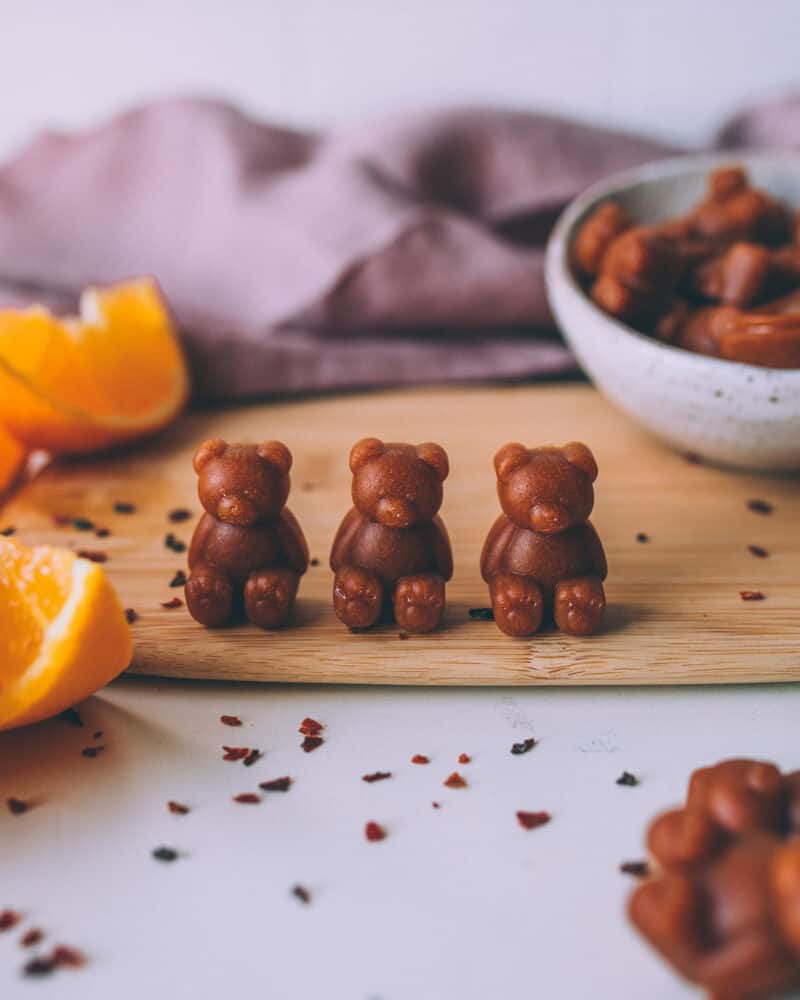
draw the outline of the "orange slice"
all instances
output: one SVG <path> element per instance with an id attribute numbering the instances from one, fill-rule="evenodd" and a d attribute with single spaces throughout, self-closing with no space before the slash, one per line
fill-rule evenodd
<path id="1" fill-rule="evenodd" d="M 0 426 L 0 496 L 4 493 L 14 481 L 26 457 L 26 450 Z"/>
<path id="2" fill-rule="evenodd" d="M 79 317 L 57 318 L 41 307 L 0 311 L 0 423 L 25 446 L 64 453 L 81 453 L 116 444 L 153 433 L 171 421 L 185 404 L 189 389 L 187 366 L 167 309 L 155 283 L 145 278 L 102 289 L 88 288 L 81 297 Z"/>
<path id="3" fill-rule="evenodd" d="M 41 546 L 30 548 L 0 537 L 0 730 L 13 728 L 53 716 L 94 693 L 126 668 L 132 656 L 132 641 L 124 610 L 101 567 L 64 549 Z"/>

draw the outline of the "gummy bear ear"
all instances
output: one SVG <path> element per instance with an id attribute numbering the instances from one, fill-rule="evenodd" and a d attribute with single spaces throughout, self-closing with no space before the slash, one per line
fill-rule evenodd
<path id="1" fill-rule="evenodd" d="M 416 450 L 417 456 L 433 468 L 437 475 L 440 481 L 444 481 L 447 477 L 449 473 L 449 462 L 447 454 L 443 448 L 439 445 L 431 442 L 426 442 L 417 446 Z"/>
<path id="2" fill-rule="evenodd" d="M 562 447 L 563 453 L 568 462 L 580 469 L 588 476 L 591 482 L 595 481 L 598 475 L 598 469 L 596 461 L 590 449 L 584 444 L 580 442 L 571 442 Z"/>
<path id="3" fill-rule="evenodd" d="M 195 471 L 199 474 L 203 467 L 214 458 L 220 457 L 227 449 L 227 443 L 222 439 L 216 438 L 206 440 L 200 444 L 195 453 L 193 460 L 193 466 Z"/>
<path id="4" fill-rule="evenodd" d="M 527 463 L 529 456 L 528 449 L 520 443 L 514 442 L 505 445 L 499 449 L 494 458 L 494 465 L 498 479 L 504 482 L 518 468 Z"/>
<path id="5" fill-rule="evenodd" d="M 383 454 L 385 447 L 384 443 L 376 438 L 366 438 L 357 442 L 351 449 L 349 460 L 349 466 L 352 473 L 354 474 L 368 461 Z"/>
<path id="6" fill-rule="evenodd" d="M 276 466 L 283 475 L 287 474 L 291 468 L 293 459 L 290 451 L 281 441 L 267 441 L 257 446 L 257 453 L 260 458 Z"/>

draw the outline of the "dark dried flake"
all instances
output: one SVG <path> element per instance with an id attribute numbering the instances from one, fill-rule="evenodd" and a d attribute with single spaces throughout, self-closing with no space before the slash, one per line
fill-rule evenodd
<path id="1" fill-rule="evenodd" d="M 190 808 L 187 806 L 176 801 L 170 800 L 167 804 L 169 812 L 178 815 L 185 815 L 190 812 Z"/>
<path id="2" fill-rule="evenodd" d="M 233 797 L 233 801 L 240 804 L 259 804 L 261 801 L 261 797 L 254 793 L 241 793 Z"/>
<path id="3" fill-rule="evenodd" d="M 761 601 L 765 599 L 765 595 L 760 591 L 742 590 L 744 591 L 740 591 L 740 598 L 744 601 Z"/>
<path id="4" fill-rule="evenodd" d="M 243 760 L 244 767 L 249 767 L 256 763 L 263 755 L 259 749 L 253 748 L 246 756 Z"/>
<path id="5" fill-rule="evenodd" d="M 232 715 L 220 715 L 220 722 L 227 726 L 234 727 L 238 727 L 242 725 L 242 721 L 238 716 Z"/>
<path id="6" fill-rule="evenodd" d="M 192 516 L 192 512 L 185 508 L 176 508 L 168 512 L 167 516 L 169 521 L 173 523 L 180 523 L 190 519 Z"/>
<path id="7" fill-rule="evenodd" d="M 432 801 L 432 807 L 436 809 L 440 809 L 441 807 L 440 803 L 436 801 Z"/>
<path id="8" fill-rule="evenodd" d="M 760 499 L 752 499 L 747 502 L 748 509 L 753 512 L 765 515 L 771 514 L 773 511 L 773 505 L 767 501 Z"/>
<path id="9" fill-rule="evenodd" d="M 38 928 L 32 928 L 23 935 L 20 940 L 21 947 L 26 948 L 33 947 L 41 942 L 44 936 L 42 931 Z"/>
<path id="10" fill-rule="evenodd" d="M 104 735 L 104 731 L 100 730 L 98 730 L 93 733 L 93 737 L 91 737 L 95 740 L 102 738 Z"/>
<path id="11" fill-rule="evenodd" d="M 72 526 L 79 531 L 92 531 L 95 527 L 94 523 L 88 519 L 79 517 L 72 519 Z"/>
<path id="12" fill-rule="evenodd" d="M 319 566 L 320 562 L 321 561 L 317 558 L 315 557 L 310 559 L 310 566 L 314 567 Z"/>
<path id="13" fill-rule="evenodd" d="M 310 903 L 311 899 L 311 895 L 308 889 L 301 885 L 297 884 L 291 890 L 293 896 L 298 899 L 301 903 L 306 904 Z"/>
<path id="14" fill-rule="evenodd" d="M 125 614 L 128 624 L 134 624 L 138 620 L 139 616 L 137 612 L 132 608 L 125 609 Z"/>
<path id="15" fill-rule="evenodd" d="M 78 557 L 83 558 L 96 563 L 104 563 L 108 561 L 108 557 L 107 553 L 97 550 L 80 549 L 75 553 Z"/>
<path id="16" fill-rule="evenodd" d="M 526 738 L 525 740 L 513 744 L 510 751 L 512 755 L 521 755 L 526 753 L 533 749 L 537 744 L 536 738 Z"/>
<path id="17" fill-rule="evenodd" d="M 494 620 L 494 616 L 493 609 L 489 607 L 483 607 L 479 608 L 470 608 L 468 613 L 470 618 L 474 620 L 490 621 Z"/>
<path id="18" fill-rule="evenodd" d="M 130 502 L 119 501 L 114 503 L 113 508 L 116 513 L 126 515 L 135 513 L 137 509 L 136 505 Z"/>
<path id="19" fill-rule="evenodd" d="M 698 454 L 694 452 L 688 452 L 683 455 L 685 461 L 690 464 L 702 464 L 702 457 Z"/>
<path id="20" fill-rule="evenodd" d="M 307 717 L 302 720 L 298 731 L 304 735 L 315 736 L 319 734 L 325 726 L 313 718 Z"/>
<path id="21" fill-rule="evenodd" d="M 315 750 L 324 743 L 323 738 L 318 736 L 306 736 L 302 742 L 301 745 L 302 750 L 307 753 L 311 752 Z"/>
<path id="22" fill-rule="evenodd" d="M 76 727 L 83 727 L 84 724 L 78 711 L 74 708 L 68 708 L 61 713 L 59 717 L 62 720 L 70 723 Z"/>
<path id="23" fill-rule="evenodd" d="M 627 771 L 623 771 L 621 775 L 616 780 L 616 784 L 623 786 L 635 786 L 639 784 L 639 779 L 633 774 Z"/>
<path id="24" fill-rule="evenodd" d="M 522 828 L 528 830 L 535 829 L 550 822 L 552 817 L 548 812 L 544 811 L 533 812 L 527 811 L 517 811 L 516 815 L 519 823 Z"/>
<path id="25" fill-rule="evenodd" d="M 81 756 L 92 759 L 95 758 L 105 751 L 106 747 L 103 744 L 98 746 L 88 746 L 83 748 L 81 752 Z"/>
<path id="26" fill-rule="evenodd" d="M 151 852 L 154 859 L 164 862 L 173 862 L 178 859 L 179 855 L 178 851 L 169 847 L 162 846 L 155 849 Z"/>
<path id="27" fill-rule="evenodd" d="M 401 632 L 399 633 L 398 634 L 398 639 L 401 640 L 408 640 L 409 638 L 409 634 Z"/>
<path id="28" fill-rule="evenodd" d="M 392 772 L 387 772 L 377 771 L 362 776 L 362 780 L 368 783 L 372 783 L 383 780 L 388 779 L 392 777 Z"/>
<path id="29" fill-rule="evenodd" d="M 51 974 L 57 968 L 57 964 L 51 956 L 46 957 L 42 956 L 32 959 L 23 966 L 23 975 L 27 977 L 42 977 Z"/>
<path id="30" fill-rule="evenodd" d="M 169 600 L 161 603 L 161 607 L 165 609 L 176 609 L 183 606 L 183 602 L 179 597 L 174 597 Z"/>
<path id="31" fill-rule="evenodd" d="M 289 776 L 278 778 L 260 783 L 259 786 L 262 790 L 269 792 L 284 792 L 288 791 L 292 783 L 292 780 Z"/>
<path id="32" fill-rule="evenodd" d="M 12 815 L 20 815 L 25 813 L 32 808 L 32 803 L 28 801 L 22 800 L 14 797 L 10 797 L 6 799 L 7 808 Z"/>
<path id="33" fill-rule="evenodd" d="M 177 538 L 171 531 L 165 536 L 164 545 L 173 552 L 180 553 L 184 552 L 186 549 L 186 543 Z"/>
<path id="34" fill-rule="evenodd" d="M 0 536 L 9 537 L 15 534 L 16 530 L 15 526 L 8 526 L 0 531 Z"/>
<path id="35" fill-rule="evenodd" d="M 110 537 L 111 533 L 110 529 L 104 527 L 100 527 L 95 530 L 95 536 L 99 538 L 103 538 Z"/>
<path id="36" fill-rule="evenodd" d="M 17 925 L 22 918 L 20 914 L 10 909 L 7 909 L 0 911 L 0 933 L 11 929 Z"/>
<path id="37" fill-rule="evenodd" d="M 644 532 L 639 532 L 636 536 L 636 541 L 639 543 L 647 543 L 650 541 L 650 537 Z"/>
<path id="38" fill-rule="evenodd" d="M 187 578 L 185 572 L 181 570 L 176 571 L 169 584 L 170 588 L 181 587 L 187 583 Z"/>
<path id="39" fill-rule="evenodd" d="M 748 551 L 754 556 L 758 558 L 765 558 L 769 556 L 768 550 L 760 546 L 752 544 L 748 546 Z"/>
<path id="40" fill-rule="evenodd" d="M 643 878 L 648 876 L 649 872 L 649 868 L 647 862 L 643 861 L 628 861 L 620 864 L 619 869 L 621 873 L 631 875 L 638 878 Z"/>

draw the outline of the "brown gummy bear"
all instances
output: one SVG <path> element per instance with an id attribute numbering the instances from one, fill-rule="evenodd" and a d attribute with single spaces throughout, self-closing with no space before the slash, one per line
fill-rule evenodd
<path id="1" fill-rule="evenodd" d="M 445 607 L 445 583 L 451 578 L 453 569 L 450 545 L 445 526 L 437 514 L 443 498 L 442 484 L 450 471 L 446 451 L 435 443 L 420 444 L 384 443 L 374 437 L 357 441 L 350 453 L 353 507 L 344 518 L 333 543 L 329 564 L 335 573 L 333 598 L 336 615 L 352 630 L 369 628 L 384 614 L 410 633 L 426 633 L 438 627 Z"/>
<path id="2" fill-rule="evenodd" d="M 617 202 L 609 201 L 599 205 L 588 215 L 577 232 L 572 249 L 573 263 L 580 274 L 587 277 L 595 277 L 599 273 L 605 253 L 614 239 L 633 225 L 625 211 Z"/>
<path id="3" fill-rule="evenodd" d="M 498 451 L 494 458 L 498 495 L 503 512 L 489 531 L 481 556 L 481 574 L 488 584 L 495 622 L 504 633 L 519 637 L 537 633 L 544 619 L 553 619 L 560 630 L 573 635 L 591 634 L 600 627 L 605 609 L 603 582 L 608 571 L 601 542 L 588 519 L 594 500 L 593 484 L 598 471 L 593 455 L 585 444 L 574 442 L 561 447 L 528 448 L 518 443 L 507 444 Z"/>
<path id="4" fill-rule="evenodd" d="M 591 291 L 592 298 L 607 312 L 621 319 L 647 324 L 665 310 L 683 273 L 683 264 L 675 241 L 665 236 L 654 227 L 638 226 L 627 230 L 612 240 L 603 256 L 600 270 Z"/>
<path id="5" fill-rule="evenodd" d="M 250 622 L 267 629 L 283 626 L 292 610 L 300 578 L 308 566 L 308 548 L 300 526 L 285 505 L 289 492 L 292 455 L 282 442 L 270 441 L 259 445 L 229 444 L 219 438 L 203 442 L 194 455 L 194 468 L 198 475 L 198 495 L 205 511 L 194 532 L 187 559 L 191 573 L 185 587 L 186 604 L 194 619 L 208 627 L 220 627 L 231 621 L 242 609 Z"/>
<path id="6" fill-rule="evenodd" d="M 694 210 L 691 215 L 693 229 L 700 235 L 724 242 L 744 240 L 771 246 L 776 246 L 791 240 L 794 234 L 794 219 L 790 211 L 781 203 L 766 193 L 751 187 L 746 172 L 739 167 L 728 167 L 712 172 L 709 176 L 706 197 Z"/>
<path id="7" fill-rule="evenodd" d="M 647 843 L 656 867 L 655 874 L 639 886 L 630 897 L 628 911 L 633 924 L 684 977 L 706 988 L 715 1000 L 758 1000 L 800 987 L 800 772 L 782 774 L 773 764 L 737 758 L 695 772 L 691 779 L 685 806 L 657 817 L 648 831 Z"/>

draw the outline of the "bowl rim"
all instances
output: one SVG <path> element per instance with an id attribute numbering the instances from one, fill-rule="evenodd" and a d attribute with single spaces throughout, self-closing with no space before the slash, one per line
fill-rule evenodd
<path id="1" fill-rule="evenodd" d="M 576 225 L 596 203 L 635 186 L 651 184 L 666 178 L 715 169 L 723 165 L 754 167 L 761 165 L 793 167 L 800 175 L 800 150 L 777 150 L 739 151 L 687 154 L 660 159 L 614 173 L 590 185 L 569 202 L 556 221 L 545 248 L 545 282 L 549 302 L 560 331 L 566 340 L 571 344 L 571 333 L 561 321 L 554 293 L 555 284 L 560 284 L 563 290 L 586 306 L 597 320 L 616 332 L 632 339 L 655 353 L 663 352 L 684 364 L 694 364 L 698 370 L 721 375 L 735 370 L 755 378 L 796 382 L 800 389 L 800 369 L 767 367 L 699 354 L 658 340 L 631 327 L 602 310 L 585 292 L 576 279 L 570 264 L 569 251 Z"/>

